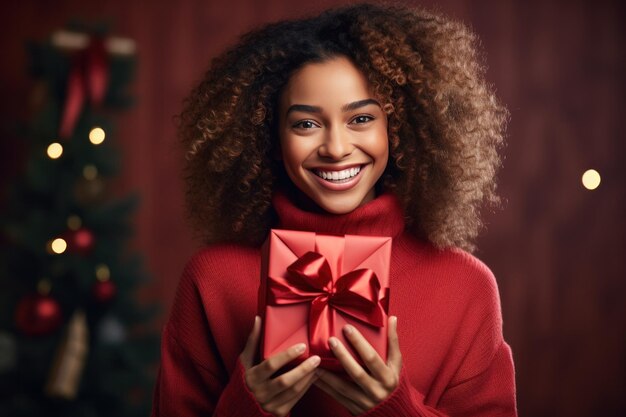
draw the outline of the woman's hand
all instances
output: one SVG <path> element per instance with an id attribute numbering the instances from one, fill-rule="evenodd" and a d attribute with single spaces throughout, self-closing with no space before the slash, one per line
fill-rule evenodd
<path id="1" fill-rule="evenodd" d="M 319 355 L 312 356 L 293 369 L 275 378 L 270 378 L 276 371 L 302 354 L 307 347 L 304 343 L 296 345 L 276 354 L 257 365 L 253 366 L 254 356 L 260 340 L 261 318 L 256 315 L 253 329 L 240 358 L 245 370 L 245 380 L 248 387 L 264 410 L 279 417 L 286 416 L 298 400 L 303 396 L 310 386 L 317 378 L 315 371 L 320 362 Z"/>
<path id="2" fill-rule="evenodd" d="M 329 338 L 329 344 L 334 354 L 338 359 L 353 381 L 347 381 L 331 372 L 320 369 L 317 371 L 319 378 L 314 384 L 333 397 L 354 415 L 362 414 L 384 400 L 394 391 L 398 384 L 402 362 L 397 333 L 397 317 L 391 316 L 388 322 L 388 360 L 386 365 L 379 355 L 356 328 L 349 325 L 344 327 L 344 333 L 370 371 L 371 375 L 362 368 L 338 339 L 334 337 Z"/>

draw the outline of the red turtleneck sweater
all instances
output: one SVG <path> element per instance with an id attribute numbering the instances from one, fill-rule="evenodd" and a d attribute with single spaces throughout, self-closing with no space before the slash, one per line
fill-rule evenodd
<path id="1" fill-rule="evenodd" d="M 459 249 L 439 250 L 404 231 L 403 213 L 396 198 L 387 193 L 345 215 L 318 214 L 301 210 L 283 193 L 277 191 L 272 202 L 279 218 L 278 228 L 332 234 L 355 234 L 393 237 L 390 271 L 391 289 L 389 313 L 398 317 L 398 331 L 403 363 L 399 386 L 387 399 L 363 415 L 368 417 L 437 416 L 517 416 L 513 360 L 510 347 L 503 339 L 500 301 L 496 281 L 490 270 L 478 259 Z M 152 416 L 272 416 L 262 410 L 245 383 L 244 370 L 238 358 L 245 344 L 257 310 L 257 293 L 260 281 L 260 249 L 230 244 L 214 244 L 199 251 L 188 263 L 181 277 L 171 314 L 163 330 L 160 369 L 155 389 Z M 291 411 L 291 416 L 349 416 L 347 409 L 313 385 Z"/>

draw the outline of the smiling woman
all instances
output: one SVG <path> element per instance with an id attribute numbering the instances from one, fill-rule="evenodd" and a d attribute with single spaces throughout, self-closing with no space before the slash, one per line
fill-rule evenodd
<path id="1" fill-rule="evenodd" d="M 501 140 L 505 113 L 487 87 L 475 58 L 474 39 L 464 26 L 421 10 L 361 4 L 328 11 L 309 19 L 279 22 L 244 35 L 238 44 L 215 59 L 202 82 L 192 92 L 181 115 L 180 133 L 187 150 L 188 209 L 207 245 L 191 259 L 181 279 L 172 311 L 163 332 L 161 369 L 154 397 L 154 415 L 336 416 L 361 415 L 370 417 L 516 415 L 514 371 L 510 346 L 504 341 L 497 285 L 489 268 L 461 248 L 469 248 L 480 224 L 478 207 L 484 200 L 496 201 L 494 176 L 499 160 L 496 148 Z M 262 323 L 257 305 L 261 263 L 271 263 L 260 254 L 270 228 L 330 235 L 350 235 L 361 245 L 370 236 L 392 238 L 389 265 L 390 291 L 387 327 L 385 361 L 358 329 L 346 325 L 344 340 L 328 335 L 325 341 L 345 373 L 337 374 L 322 367 L 321 357 L 306 350 L 311 342 L 285 346 L 267 358 L 257 359 Z"/>
<path id="2" fill-rule="evenodd" d="M 371 98 L 372 92 L 364 75 L 344 56 L 339 56 L 327 61 L 308 64 L 293 74 L 280 97 L 279 116 L 279 132 L 281 153 L 288 176 L 296 186 L 301 204 L 313 209 L 317 208 L 335 214 L 347 213 L 375 198 L 374 187 L 386 168 L 389 156 L 386 115 L 376 100 Z"/>

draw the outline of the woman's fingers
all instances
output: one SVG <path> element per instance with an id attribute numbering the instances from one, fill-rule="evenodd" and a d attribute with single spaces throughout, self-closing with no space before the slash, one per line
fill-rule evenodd
<path id="1" fill-rule="evenodd" d="M 305 360 L 305 361 L 293 369 L 273 379 L 270 383 L 271 389 L 277 392 L 279 392 L 293 386 L 309 374 L 314 374 L 315 370 L 321 361 L 319 356 L 315 355 Z"/>
<path id="2" fill-rule="evenodd" d="M 368 393 L 377 395 L 376 388 L 377 385 L 375 380 L 357 363 L 353 356 L 349 353 L 347 349 L 339 339 L 335 337 L 331 337 L 329 340 L 329 344 L 334 354 L 340 362 L 350 377 Z"/>
<path id="3" fill-rule="evenodd" d="M 330 386 L 334 390 L 340 394 L 348 398 L 361 408 L 366 409 L 373 407 L 376 403 L 357 385 L 351 381 L 348 381 L 333 373 L 325 370 L 319 370 L 318 375 L 320 380 L 321 380 Z"/>
<path id="4" fill-rule="evenodd" d="M 247 371 L 252 365 L 254 360 L 254 356 L 259 343 L 260 335 L 261 323 L 261 319 L 259 316 L 255 316 L 255 320 L 253 326 L 253 328 L 248 338 L 244 349 L 240 355 L 240 357 L 242 364 Z"/>
<path id="5" fill-rule="evenodd" d="M 281 392 L 263 405 L 265 410 L 278 416 L 280 416 L 288 414 L 295 404 L 306 392 L 309 388 L 318 378 L 315 372 L 310 372 L 290 387 Z"/>
<path id="6" fill-rule="evenodd" d="M 384 362 L 378 353 L 358 330 L 354 326 L 348 325 L 343 328 L 346 337 L 367 368 L 371 371 L 371 375 L 361 366 L 336 336 L 329 339 L 329 344 L 334 354 L 340 362 L 345 370 L 356 384 L 350 384 L 355 388 L 349 391 L 340 380 L 329 380 L 329 376 L 323 380 L 333 388 L 339 390 L 345 396 L 349 398 L 358 405 L 369 409 L 374 404 L 380 403 L 398 386 L 401 363 L 401 358 L 396 328 L 397 318 L 391 316 L 389 320 L 388 333 L 389 343 L 388 366 Z M 332 375 L 327 373 L 323 374 Z"/>
<path id="7" fill-rule="evenodd" d="M 395 371 L 396 375 L 400 374 L 402 364 L 402 360 L 397 331 L 397 321 L 398 321 L 396 316 L 390 316 L 388 323 L 389 323 L 388 330 L 388 359 L 387 364 Z"/>
<path id="8" fill-rule="evenodd" d="M 279 376 L 272 379 L 261 388 L 257 394 L 257 397 L 262 404 L 272 401 L 273 403 L 275 397 L 281 397 L 280 403 L 283 403 L 297 395 L 302 387 L 306 385 L 306 380 L 311 376 L 315 376 L 315 370 L 320 362 L 319 356 L 312 356 L 293 369 Z"/>
<path id="9" fill-rule="evenodd" d="M 302 397 L 311 384 L 316 378 L 315 370 L 320 362 L 319 356 L 312 356 L 293 369 L 275 378 L 262 380 L 255 384 L 252 384 L 251 391 L 254 393 L 255 397 L 265 411 L 270 412 L 278 416 L 287 415 L 297 400 Z M 262 369 L 265 363 L 271 363 L 274 359 L 276 363 L 262 372 L 266 373 L 271 371 L 275 366 L 280 368 L 284 359 L 291 357 L 290 351 L 295 350 L 292 348 L 278 354 L 259 365 L 255 368 Z"/>
<path id="10" fill-rule="evenodd" d="M 344 332 L 348 340 L 357 352 L 375 379 L 384 383 L 385 380 L 393 377 L 392 372 L 384 362 L 378 353 L 358 330 L 353 325 L 348 325 L 344 327 Z"/>
<path id="11" fill-rule="evenodd" d="M 345 382 L 330 372 L 320 370 L 318 379 L 315 381 L 315 385 L 321 389 L 349 410 L 354 415 L 360 414 L 364 411 L 374 406 L 375 404 L 367 399 L 367 398 L 363 393 L 357 390 L 361 390 L 353 384 Z M 371 407 L 365 407 L 364 403 L 371 404 Z"/>
<path id="12" fill-rule="evenodd" d="M 306 348 L 305 343 L 300 343 L 276 354 L 253 367 L 255 353 L 259 345 L 261 325 L 261 318 L 256 316 L 252 331 L 240 356 L 241 362 L 245 369 L 245 381 L 251 391 L 264 410 L 279 416 L 287 415 L 296 402 L 300 399 L 317 378 L 315 371 L 321 360 L 317 355 L 310 357 L 293 369 L 274 378 L 270 378 L 284 366 L 305 352 Z"/>
<path id="13" fill-rule="evenodd" d="M 291 347 L 272 356 L 249 370 L 250 378 L 250 385 L 256 384 L 260 382 L 267 381 L 271 376 L 285 365 L 302 354 L 306 349 L 306 345 L 302 342 Z"/>
<path id="14" fill-rule="evenodd" d="M 259 344 L 261 327 L 261 319 L 257 316 L 245 347 L 240 356 L 246 371 L 246 382 L 264 409 L 278 416 L 285 416 L 313 383 L 346 407 L 352 414 L 357 415 L 373 407 L 388 396 L 396 386 L 402 363 L 397 330 L 397 318 L 393 316 L 389 318 L 388 333 L 388 359 L 386 364 L 372 346 L 354 326 L 346 326 L 344 330 L 347 339 L 370 371 L 372 376 L 359 364 L 338 338 L 332 336 L 328 341 L 332 351 L 353 381 L 347 381 L 331 372 L 320 370 L 315 373 L 321 359 L 317 356 L 311 357 L 284 374 L 271 378 L 280 369 L 304 353 L 306 346 L 303 342 L 276 354 L 257 365 L 253 366 L 255 354 Z"/>

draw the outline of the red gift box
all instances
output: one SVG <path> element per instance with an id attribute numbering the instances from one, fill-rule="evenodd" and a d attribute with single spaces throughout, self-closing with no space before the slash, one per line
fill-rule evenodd
<path id="1" fill-rule="evenodd" d="M 321 367 L 341 371 L 343 367 L 333 354 L 328 345 L 328 337 L 333 336 L 339 338 L 356 360 L 363 364 L 358 354 L 344 337 L 342 329 L 347 323 L 355 326 L 376 350 L 385 362 L 387 357 L 387 321 L 389 297 L 389 265 L 392 238 L 386 237 L 347 235 L 343 236 L 324 235 L 308 232 L 272 229 L 263 248 L 259 305 L 264 327 L 261 350 L 263 360 L 298 343 L 306 343 L 308 349 L 292 365 L 298 364 L 315 353 L 321 357 Z"/>

